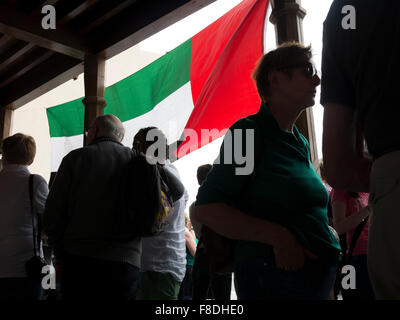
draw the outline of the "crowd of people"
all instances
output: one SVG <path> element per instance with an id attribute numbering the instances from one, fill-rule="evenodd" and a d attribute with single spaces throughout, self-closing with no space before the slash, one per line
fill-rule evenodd
<path id="1" fill-rule="evenodd" d="M 124 126 L 114 115 L 98 116 L 85 136 L 87 145 L 71 152 L 63 159 L 50 190 L 42 176 L 30 174 L 27 168 L 34 160 L 36 147 L 32 137 L 18 133 L 2 141 L 3 169 L 0 174 L 0 299 L 43 299 L 44 292 L 39 281 L 27 276 L 25 265 L 32 255 L 43 256 L 41 238 L 52 251 L 51 262 L 55 265 L 61 298 L 68 300 L 122 300 L 231 299 L 232 269 L 215 270 L 207 238 L 210 232 L 228 239 L 233 246 L 233 272 L 237 299 L 335 299 L 334 286 L 338 281 L 343 300 L 400 299 L 399 270 L 400 258 L 395 244 L 399 221 L 400 137 L 395 130 L 398 112 L 395 106 L 395 77 L 400 68 L 396 53 L 400 50 L 398 42 L 379 41 L 381 33 L 400 32 L 400 22 L 396 17 L 400 4 L 396 2 L 356 1 L 334 0 L 324 24 L 321 103 L 324 107 L 323 157 L 324 161 L 324 183 L 310 159 L 309 143 L 296 127 L 296 120 L 305 109 L 313 106 L 317 87 L 321 81 L 312 61 L 311 47 L 294 42 L 282 44 L 261 57 L 252 75 L 262 103 L 258 112 L 234 123 L 229 129 L 229 140 L 225 138 L 216 164 L 198 167 L 197 176 L 200 187 L 195 202 L 189 206 L 189 216 L 185 213 L 188 197 L 183 185 L 177 186 L 181 191 L 174 201 L 172 218 L 164 231 L 152 237 L 134 237 L 115 217 L 119 199 L 121 177 L 125 166 L 137 154 L 135 150 L 146 153 L 152 143 L 146 138 L 149 131 L 156 130 L 161 137 L 163 132 L 154 127 L 139 129 L 130 148 L 123 146 Z M 246 151 L 248 142 L 253 146 L 254 169 L 250 175 L 236 173 L 241 164 L 235 162 L 235 147 Z M 357 29 L 348 31 L 340 23 L 345 2 L 357 7 Z M 355 285 L 343 286 L 342 270 L 344 262 L 352 267 Z M 159 167 L 180 180 L 178 171 L 165 155 Z M 235 130 L 252 132 L 253 141 L 248 141 L 246 134 L 234 135 Z M 368 12 L 374 12 L 375 23 L 370 23 Z"/>

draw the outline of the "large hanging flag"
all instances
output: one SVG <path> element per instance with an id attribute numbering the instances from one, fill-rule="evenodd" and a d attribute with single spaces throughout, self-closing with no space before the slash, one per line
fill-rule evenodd
<path id="1" fill-rule="evenodd" d="M 124 124 L 127 133 L 122 143 L 128 146 L 132 145 L 133 137 L 141 127 L 156 126 L 165 132 L 169 143 L 184 139 L 186 133 L 190 134 L 178 149 L 179 157 L 197 149 L 222 135 L 236 120 L 258 110 L 260 101 L 254 84 L 251 78 L 251 73 L 263 52 L 264 26 L 268 0 L 244 0 L 216 21 L 187 41 L 141 70 L 105 89 L 105 97 L 107 105 L 103 113 L 116 115 Z M 82 146 L 83 140 L 84 108 L 82 98 L 47 109 L 51 141 L 51 172 L 57 171 L 63 157 L 70 151 Z M 207 135 L 211 130 L 212 136 Z"/>

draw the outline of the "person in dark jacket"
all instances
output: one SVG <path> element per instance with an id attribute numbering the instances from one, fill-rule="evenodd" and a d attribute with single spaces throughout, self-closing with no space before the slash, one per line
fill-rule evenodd
<path id="1" fill-rule="evenodd" d="M 61 290 L 63 299 L 92 300 L 129 300 L 135 298 L 138 285 L 141 250 L 141 238 L 132 239 L 132 235 L 117 222 L 116 211 L 119 199 L 120 182 L 124 167 L 134 157 L 134 152 L 121 144 L 124 134 L 124 129 L 120 120 L 112 115 L 102 115 L 97 118 L 87 133 L 87 146 L 73 151 L 64 157 L 48 197 L 44 214 L 44 226 L 48 239 L 48 244 L 53 247 L 57 262 L 57 277 L 61 277 Z"/>
<path id="2" fill-rule="evenodd" d="M 398 98 L 398 78 L 400 70 L 400 21 L 399 17 L 400 1 L 352 0 L 334 0 L 324 23 L 322 61 L 321 103 L 324 108 L 323 143 L 323 155 L 328 183 L 335 189 L 357 192 L 368 192 L 370 213 L 368 239 L 368 272 L 377 299 L 400 299 L 400 252 L 398 248 L 400 220 L 400 136 L 398 130 L 398 121 L 400 114 Z M 365 152 L 364 140 L 369 153 Z M 390 41 L 385 35 L 390 35 Z"/>

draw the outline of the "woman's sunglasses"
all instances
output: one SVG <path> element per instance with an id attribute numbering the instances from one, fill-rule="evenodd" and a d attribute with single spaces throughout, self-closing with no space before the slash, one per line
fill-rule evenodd
<path id="1" fill-rule="evenodd" d="M 314 65 L 310 62 L 302 62 L 304 63 L 300 63 L 287 66 L 276 69 L 277 71 L 283 70 L 295 68 L 303 68 L 303 71 L 304 69 L 306 75 L 311 78 L 318 74 L 318 73 Z"/>

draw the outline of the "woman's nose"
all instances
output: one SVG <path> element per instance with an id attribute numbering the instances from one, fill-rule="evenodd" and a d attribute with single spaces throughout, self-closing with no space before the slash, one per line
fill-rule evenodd
<path id="1" fill-rule="evenodd" d="M 315 74 L 313 78 L 312 79 L 313 83 L 316 87 L 319 86 L 321 81 L 318 75 L 319 74 Z"/>

